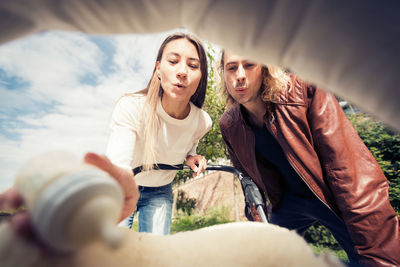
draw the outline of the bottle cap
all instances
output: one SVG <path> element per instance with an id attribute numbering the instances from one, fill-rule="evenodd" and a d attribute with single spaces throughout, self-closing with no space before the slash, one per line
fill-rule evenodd
<path id="1" fill-rule="evenodd" d="M 122 236 L 118 232 L 116 225 L 118 219 L 122 208 L 123 200 L 123 194 L 121 189 L 115 180 L 110 177 L 104 172 L 94 168 L 81 170 L 64 175 L 55 180 L 44 188 L 43 192 L 39 195 L 32 212 L 33 216 L 33 223 L 41 239 L 51 247 L 58 251 L 67 252 L 76 250 L 80 246 L 97 238 L 101 238 L 109 244 L 115 247 L 122 240 Z"/>
<path id="2" fill-rule="evenodd" d="M 99 239 L 105 241 L 111 248 L 117 248 L 122 240 L 122 232 L 116 226 L 116 221 L 119 217 L 120 213 L 120 209 L 117 202 L 109 196 L 101 195 L 102 196 L 93 197 L 81 205 L 72 215 L 65 231 L 71 244 L 72 244 L 76 247 L 94 240 Z"/>

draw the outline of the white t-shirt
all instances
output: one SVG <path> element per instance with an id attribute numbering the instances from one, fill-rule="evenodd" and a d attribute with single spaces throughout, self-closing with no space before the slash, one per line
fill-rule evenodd
<path id="1" fill-rule="evenodd" d="M 157 105 L 157 113 L 160 119 L 160 127 L 154 143 L 154 148 L 156 152 L 156 163 L 173 165 L 178 164 L 182 164 L 188 155 L 196 155 L 196 150 L 199 140 L 210 130 L 212 123 L 211 118 L 207 113 L 190 102 L 190 114 L 184 119 L 180 120 L 172 117 L 166 113 L 161 104 L 161 99 L 159 99 Z M 142 110 L 145 103 L 146 97 L 138 94 L 124 96 L 120 99 L 113 110 L 110 128 L 111 130 L 106 154 L 113 163 L 121 167 L 132 169 L 143 165 L 144 137 L 144 127 L 142 127 L 142 119 L 146 120 L 148 118 L 141 118 L 143 115 Z M 146 172 L 141 172 L 135 176 L 136 184 L 143 186 L 162 186 L 171 183 L 177 171 L 153 170 Z"/>

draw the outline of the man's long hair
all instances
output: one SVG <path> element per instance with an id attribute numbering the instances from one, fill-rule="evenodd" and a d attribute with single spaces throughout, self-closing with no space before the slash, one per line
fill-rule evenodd
<path id="1" fill-rule="evenodd" d="M 292 82 L 289 76 L 281 68 L 277 67 L 262 65 L 262 75 L 263 77 L 262 84 L 260 88 L 260 95 L 262 99 L 266 104 L 275 103 L 279 103 L 279 96 L 282 90 L 286 89 L 287 87 L 292 88 Z M 221 93 L 225 101 L 227 107 L 231 106 L 235 101 L 229 93 L 226 86 L 224 79 L 224 59 L 225 51 L 222 49 L 220 62 L 218 66 L 218 71 L 220 82 L 221 89 Z"/>

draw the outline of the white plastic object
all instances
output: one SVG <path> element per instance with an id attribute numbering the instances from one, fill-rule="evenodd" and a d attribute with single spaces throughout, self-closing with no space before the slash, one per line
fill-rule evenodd
<path id="1" fill-rule="evenodd" d="M 123 201 L 123 193 L 117 182 L 106 173 L 95 167 L 81 162 L 72 154 L 65 152 L 48 152 L 33 159 L 21 168 L 17 176 L 15 186 L 25 199 L 27 207 L 32 214 L 33 225 L 39 236 L 44 242 L 57 251 L 66 252 L 74 251 L 88 243 L 99 239 L 105 241 L 109 246 L 116 248 L 121 242 L 123 237 L 116 225 L 121 212 Z"/>

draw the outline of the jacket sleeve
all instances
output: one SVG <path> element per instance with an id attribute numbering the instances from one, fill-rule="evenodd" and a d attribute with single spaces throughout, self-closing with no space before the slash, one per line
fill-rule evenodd
<path id="1" fill-rule="evenodd" d="M 248 176 L 247 172 L 244 169 L 237 158 L 236 155 L 233 150 L 231 145 L 226 136 L 225 126 L 220 120 L 220 128 L 221 134 L 226 145 L 228 151 L 229 157 L 234 167 L 241 172 L 242 172 L 243 175 Z M 245 200 L 244 214 L 249 221 L 252 221 L 256 220 L 252 217 L 251 213 L 251 209 Z"/>
<path id="2" fill-rule="evenodd" d="M 309 86 L 307 92 L 309 107 L 307 116 L 313 137 L 314 145 L 322 166 L 325 179 L 332 192 L 343 219 L 347 227 L 357 252 L 360 256 L 360 263 L 369 266 L 391 266 L 400 264 L 398 256 L 400 246 L 398 217 L 389 202 L 388 183 L 382 171 L 373 156 L 360 138 L 340 107 L 334 96 L 319 89 Z"/>
<path id="3" fill-rule="evenodd" d="M 220 128 L 221 134 L 225 143 L 227 147 L 228 153 L 233 166 L 245 175 L 245 176 L 249 176 L 242 166 L 235 153 L 226 135 L 227 130 L 225 129 L 226 127 L 220 120 Z"/>

